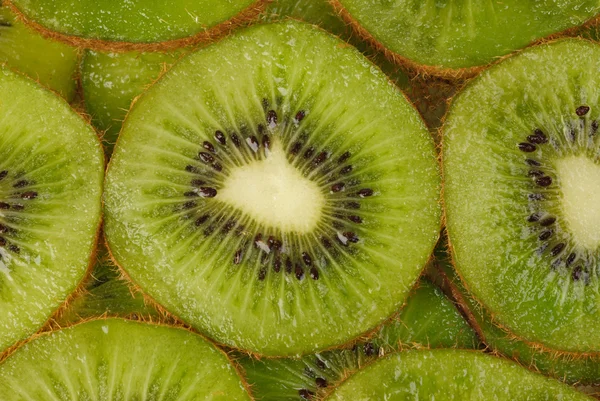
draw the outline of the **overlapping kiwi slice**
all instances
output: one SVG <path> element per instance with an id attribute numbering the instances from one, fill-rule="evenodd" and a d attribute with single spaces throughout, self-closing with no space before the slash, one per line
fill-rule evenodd
<path id="1" fill-rule="evenodd" d="M 199 336 L 186 330 L 118 319 L 100 319 L 39 336 L 17 350 L 0 364 L 0 392 L 3 400 L 144 400 L 250 400 L 244 383 L 224 353 L 216 347 Z"/>
<path id="2" fill-rule="evenodd" d="M 46 35 L 73 45 L 101 50 L 163 50 L 206 41 L 230 32 L 234 28 L 256 17 L 268 2 L 267 0 L 195 0 L 172 0 L 168 2 L 157 2 L 133 1 L 125 2 L 105 0 L 79 0 L 67 2 L 56 0 L 5 0 L 30 25 Z"/>
<path id="3" fill-rule="evenodd" d="M 531 400 L 593 400 L 587 396 L 568 386 L 530 371 L 512 362 L 475 351 L 451 350 L 419 350 L 396 353 L 379 360 L 352 376 L 331 393 L 325 400 L 369 401 L 374 400 L 438 400 Z"/>
<path id="4" fill-rule="evenodd" d="M 383 50 L 394 60 L 424 73 L 453 77 L 473 74 L 480 68 L 513 51 L 522 48 L 539 39 L 579 25 L 592 18 L 600 11 L 600 4 L 595 0 L 567 0 L 561 1 L 509 0 L 500 2 L 488 0 L 476 2 L 468 0 L 400 0 L 396 1 L 344 0 L 330 0 L 349 23 L 353 24 L 362 37 Z"/>
<path id="5" fill-rule="evenodd" d="M 456 268 L 466 287 L 493 316 L 496 323 L 523 340 L 546 349 L 570 353 L 575 359 L 583 353 L 596 354 L 600 349 L 600 296 L 598 292 L 599 221 L 600 177 L 598 136 L 600 47 L 586 40 L 568 39 L 530 49 L 495 66 L 475 79 L 454 101 L 448 114 L 444 130 L 443 161 L 448 235 Z"/>
<path id="6" fill-rule="evenodd" d="M 0 70 L 0 350 L 34 333 L 65 300 L 83 278 L 91 261 L 101 215 L 101 193 L 104 168 L 104 162 L 101 145 L 92 128 L 70 109 L 66 102 L 32 81 L 2 66 Z"/>
<path id="7" fill-rule="evenodd" d="M 402 349 L 419 348 L 439 348 L 444 347 L 473 348 L 478 346 L 478 338 L 451 301 L 437 288 L 427 280 L 419 280 L 418 285 L 399 314 L 388 321 L 368 340 L 355 342 L 352 347 L 322 352 L 305 356 L 301 359 L 281 358 L 256 360 L 250 357 L 244 357 L 237 360 L 242 366 L 254 396 L 258 399 L 266 401 L 316 399 L 330 391 L 336 385 L 361 368 L 371 363 L 374 359 Z"/>
<path id="8" fill-rule="evenodd" d="M 200 330 L 228 345 L 267 355 L 288 355 L 306 353 L 343 343 L 376 326 L 400 307 L 432 250 L 439 233 L 439 180 L 433 144 L 418 114 L 384 75 L 352 48 L 312 26 L 292 21 L 249 28 L 180 61 L 135 103 L 125 123 L 107 174 L 105 201 L 107 241 L 115 259 L 137 285 L 166 308 Z"/>
<path id="9" fill-rule="evenodd" d="M 0 63 L 6 63 L 59 93 L 69 102 L 73 100 L 76 90 L 76 73 L 78 65 L 78 57 L 77 50 L 67 45 L 43 38 L 40 34 L 27 27 L 21 22 L 16 19 L 14 13 L 6 6 L 2 7 L 2 3 L 0 0 Z"/>

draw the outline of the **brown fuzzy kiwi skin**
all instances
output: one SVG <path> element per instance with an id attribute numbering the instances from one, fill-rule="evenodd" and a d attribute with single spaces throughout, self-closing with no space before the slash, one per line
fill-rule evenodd
<path id="1" fill-rule="evenodd" d="M 388 49 L 382 44 L 369 32 L 363 27 L 358 22 L 347 10 L 339 0 L 327 0 L 331 3 L 335 10 L 345 22 L 352 26 L 357 35 L 378 51 L 385 55 L 390 61 L 410 71 L 415 75 L 428 77 L 432 76 L 454 81 L 474 77 L 489 66 L 496 64 L 522 49 L 518 49 L 508 54 L 500 56 L 495 59 L 486 65 L 460 68 L 446 68 L 441 66 L 420 64 Z M 568 28 L 564 30 L 533 41 L 523 48 L 526 48 L 537 45 L 556 39 L 569 36 L 574 36 L 587 27 L 595 26 L 600 24 L 600 14 L 592 17 L 579 26 Z"/>
<path id="2" fill-rule="evenodd" d="M 149 43 L 139 43 L 120 41 L 112 41 L 79 37 L 65 34 L 53 31 L 32 20 L 26 16 L 13 4 L 11 0 L 4 0 L 5 5 L 9 7 L 17 16 L 18 19 L 41 34 L 43 37 L 65 43 L 73 47 L 82 48 L 106 52 L 127 52 L 131 51 L 148 52 L 164 52 L 184 47 L 194 46 L 203 43 L 211 42 L 227 36 L 241 26 L 251 23 L 256 20 L 259 16 L 273 0 L 257 0 L 251 5 L 228 20 L 220 23 L 211 28 L 188 37 L 159 42 Z"/>

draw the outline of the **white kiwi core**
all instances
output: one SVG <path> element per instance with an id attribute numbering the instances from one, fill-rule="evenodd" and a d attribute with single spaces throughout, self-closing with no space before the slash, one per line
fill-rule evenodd
<path id="1" fill-rule="evenodd" d="M 562 195 L 562 206 L 566 221 L 575 241 L 580 245 L 594 251 L 600 244 L 600 166 L 585 156 L 573 156 L 559 160 L 556 164 Z"/>
<path id="2" fill-rule="evenodd" d="M 289 163 L 281 143 L 275 139 L 267 156 L 264 160 L 254 161 L 246 165 L 233 169 L 216 198 L 246 213 L 252 217 L 259 223 L 288 232 L 307 233 L 312 231 L 316 226 L 322 215 L 325 202 L 323 194 L 318 185 L 305 177 L 293 166 Z"/>

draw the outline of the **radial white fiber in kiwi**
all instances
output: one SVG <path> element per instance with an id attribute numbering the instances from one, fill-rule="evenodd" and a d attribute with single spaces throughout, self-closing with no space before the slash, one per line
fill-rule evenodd
<path id="1" fill-rule="evenodd" d="M 186 330 L 118 319 L 92 321 L 41 336 L 24 345 L 0 364 L 0 392 L 3 401 L 32 400 L 152 400 L 189 401 L 196 400 L 251 401 L 243 382 L 228 359 L 225 353 L 199 336 Z"/>
<path id="2" fill-rule="evenodd" d="M 258 15 L 266 0 L 171 0 L 167 2 L 139 0 L 123 1 L 99 0 L 11 0 L 7 1 L 31 24 L 46 34 L 71 43 L 110 50 L 112 43 L 119 42 L 118 48 L 123 49 L 127 43 L 136 44 L 139 51 L 143 48 L 142 44 L 162 43 L 169 47 L 175 47 L 214 36 Z"/>
<path id="3" fill-rule="evenodd" d="M 26 78 L 0 66 L 0 350 L 34 333 L 65 300 L 83 278 L 90 263 L 101 215 L 101 195 L 104 167 L 104 158 L 99 140 L 89 125 L 69 108 L 65 101 Z"/>
<path id="4" fill-rule="evenodd" d="M 569 386 L 530 371 L 516 363 L 474 351 L 445 350 L 397 352 L 376 362 L 355 374 L 344 382 L 324 400 L 331 401 L 422 400 L 495 400 L 499 401 L 580 400 L 594 400 Z"/>
<path id="5" fill-rule="evenodd" d="M 167 309 L 221 343 L 263 354 L 286 355 L 310 352 L 347 341 L 376 326 L 401 305 L 429 256 L 439 234 L 440 223 L 438 170 L 432 141 L 417 113 L 385 76 L 356 51 L 311 25 L 289 22 L 251 27 L 180 61 L 135 103 L 125 123 L 107 175 L 105 201 L 107 239 L 114 258 L 136 284 Z"/>
<path id="6" fill-rule="evenodd" d="M 485 72 L 470 84 L 453 102 L 444 129 L 443 152 L 448 233 L 457 270 L 466 286 L 494 317 L 496 322 L 522 339 L 559 351 L 600 352 L 600 311 L 599 274 L 600 238 L 597 234 L 600 209 L 598 181 L 600 177 L 599 149 L 600 87 L 600 46 L 583 40 L 571 39 L 532 48 Z"/>
<path id="7" fill-rule="evenodd" d="M 384 48 L 402 63 L 408 63 L 420 70 L 424 68 L 433 73 L 456 76 L 457 72 L 452 70 L 465 69 L 486 65 L 498 58 L 523 47 L 540 38 L 580 25 L 600 12 L 600 2 L 596 0 L 506 0 L 501 1 L 483 0 L 479 1 L 463 0 L 408 0 L 386 1 L 356 0 L 329 0 L 342 10 L 343 15 L 380 47 Z"/>

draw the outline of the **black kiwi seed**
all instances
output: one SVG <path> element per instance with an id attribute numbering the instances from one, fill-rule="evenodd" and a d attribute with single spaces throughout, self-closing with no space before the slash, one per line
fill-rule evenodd
<path id="1" fill-rule="evenodd" d="M 247 139 L 247 141 L 252 150 L 255 152 L 257 151 L 259 147 L 259 143 L 257 138 L 254 135 Z"/>
<path id="2" fill-rule="evenodd" d="M 214 136 L 217 141 L 222 145 L 226 145 L 226 138 L 222 131 L 217 130 Z"/>
<path id="3" fill-rule="evenodd" d="M 215 197 L 217 194 L 217 190 L 213 188 L 209 187 L 201 187 L 200 190 L 200 196 L 210 198 Z"/>
<path id="4" fill-rule="evenodd" d="M 327 152 L 323 151 L 317 155 L 313 161 L 313 165 L 317 166 L 324 162 L 327 158 L 328 156 Z"/>
<path id="5" fill-rule="evenodd" d="M 183 204 L 183 208 L 186 209 L 190 209 L 196 207 L 196 202 L 192 201 L 188 201 Z"/>
<path id="6" fill-rule="evenodd" d="M 347 151 L 343 154 L 342 154 L 338 160 L 338 163 L 342 163 L 349 159 L 351 155 L 350 152 Z"/>
<path id="7" fill-rule="evenodd" d="M 270 139 L 268 135 L 265 135 L 262 139 L 262 143 L 265 148 L 268 149 L 270 148 Z"/>
<path id="8" fill-rule="evenodd" d="M 583 270 L 582 266 L 577 266 L 577 267 L 573 269 L 572 275 L 572 279 L 575 281 L 584 280 L 587 282 L 589 277 L 589 274 Z"/>
<path id="9" fill-rule="evenodd" d="M 358 224 L 362 223 L 362 218 L 359 216 L 354 215 L 350 215 L 349 217 L 348 215 L 348 220 L 352 221 L 353 222 Z"/>
<path id="10" fill-rule="evenodd" d="M 357 202 L 346 202 L 345 205 L 346 208 L 349 209 L 360 209 L 360 204 Z"/>
<path id="11" fill-rule="evenodd" d="M 315 363 L 320 369 L 326 369 L 327 367 L 327 366 L 324 361 L 323 362 L 320 358 L 316 358 Z"/>
<path id="12" fill-rule="evenodd" d="M 206 183 L 205 181 L 198 179 L 195 179 L 191 180 L 191 185 L 199 187 L 205 185 Z"/>
<path id="13" fill-rule="evenodd" d="M 367 342 L 364 346 L 364 351 L 365 355 L 370 356 L 371 356 L 375 355 L 376 351 L 375 347 L 371 342 Z"/>
<path id="14" fill-rule="evenodd" d="M 12 206 L 13 210 L 19 210 L 19 211 L 24 209 L 25 208 L 24 205 L 19 204 L 15 204 Z"/>
<path id="15" fill-rule="evenodd" d="M 539 193 L 535 193 L 533 194 L 529 194 L 528 197 L 531 200 L 540 200 L 544 199 L 544 195 Z"/>
<path id="16" fill-rule="evenodd" d="M 598 131 L 599 125 L 597 120 L 594 120 L 591 125 L 591 135 L 593 135 Z"/>
<path id="17" fill-rule="evenodd" d="M 540 216 L 538 214 L 535 213 L 531 215 L 527 218 L 528 223 L 529 222 L 535 222 L 539 221 Z"/>
<path id="18" fill-rule="evenodd" d="M 306 159 L 310 159 L 314 153 L 314 147 L 309 147 L 305 152 L 303 157 Z"/>
<path id="19" fill-rule="evenodd" d="M 583 105 L 576 108 L 576 114 L 580 117 L 584 116 L 589 112 L 590 108 L 591 107 Z"/>
<path id="20" fill-rule="evenodd" d="M 312 259 L 308 253 L 306 252 L 302 252 L 302 258 L 306 266 L 311 266 L 312 264 Z"/>
<path id="21" fill-rule="evenodd" d="M 298 154 L 302 147 L 302 143 L 298 142 L 295 142 L 292 146 L 291 151 L 290 149 L 291 154 L 295 155 Z"/>
<path id="22" fill-rule="evenodd" d="M 552 217 L 548 217 L 548 218 L 543 219 L 540 223 L 541 226 L 546 227 L 551 225 L 555 223 L 556 219 L 557 218 Z"/>
<path id="23" fill-rule="evenodd" d="M 0 246 L 4 247 L 6 244 L 6 239 L 2 237 L 0 237 Z"/>
<path id="24" fill-rule="evenodd" d="M 373 190 L 368 188 L 365 188 L 358 191 L 358 195 L 363 198 L 366 197 L 372 196 L 374 192 Z"/>
<path id="25" fill-rule="evenodd" d="M 356 243 L 360 240 L 359 239 L 353 232 L 345 232 L 343 233 L 344 237 L 346 237 L 349 242 Z"/>
<path id="26" fill-rule="evenodd" d="M 542 171 L 538 170 L 530 170 L 528 173 L 529 176 L 532 177 L 539 177 L 544 176 L 544 173 Z"/>
<path id="27" fill-rule="evenodd" d="M 234 256 L 233 263 L 237 265 L 238 263 L 239 265 L 242 259 L 243 253 L 242 249 L 239 249 L 235 252 Z"/>
<path id="28" fill-rule="evenodd" d="M 13 26 L 10 22 L 4 21 L 0 21 L 0 26 L 5 27 L 11 27 Z"/>
<path id="29" fill-rule="evenodd" d="M 275 272 L 277 273 L 280 272 L 281 268 L 281 259 L 278 257 L 276 257 L 274 261 L 273 267 Z"/>
<path id="30" fill-rule="evenodd" d="M 318 270 L 314 267 L 312 267 L 309 272 L 310 276 L 313 280 L 317 280 L 319 279 L 319 275 Z"/>
<path id="31" fill-rule="evenodd" d="M 190 172 L 194 172 L 196 171 L 195 167 L 191 165 L 187 165 L 185 168 L 186 171 Z"/>
<path id="32" fill-rule="evenodd" d="M 4 170 L 2 171 L 0 171 L 0 180 L 4 179 L 8 174 L 8 171 Z"/>
<path id="33" fill-rule="evenodd" d="M 324 388 L 328 386 L 326 379 L 322 378 L 323 377 L 319 377 L 315 379 L 316 386 L 320 388 Z"/>
<path id="34" fill-rule="evenodd" d="M 334 193 L 342 191 L 345 187 L 345 184 L 342 182 L 338 183 L 337 183 L 333 185 L 332 184 L 331 191 L 332 192 Z"/>
<path id="35" fill-rule="evenodd" d="M 540 129 L 536 129 L 533 134 L 528 136 L 527 139 L 531 144 L 543 144 L 548 142 L 548 139 L 546 135 Z"/>
<path id="36" fill-rule="evenodd" d="M 208 142 L 209 141 L 204 141 L 203 144 L 204 149 L 208 150 L 213 153 L 215 153 L 215 149 L 212 143 Z"/>
<path id="37" fill-rule="evenodd" d="M 544 177 L 540 177 L 535 180 L 536 184 L 543 187 L 546 187 L 552 184 L 552 178 L 548 176 L 542 176 Z"/>
<path id="38" fill-rule="evenodd" d="M 564 243 L 560 243 L 555 246 L 554 246 L 550 252 L 553 257 L 558 255 L 564 250 L 565 246 L 565 244 Z"/>
<path id="39" fill-rule="evenodd" d="M 353 168 L 352 165 L 349 165 L 344 167 L 340 170 L 341 175 L 342 174 L 347 174 L 351 172 Z"/>
<path id="40" fill-rule="evenodd" d="M 203 224 L 208 220 L 210 216 L 207 214 L 204 215 L 195 220 L 195 225 L 198 226 L 202 225 Z"/>
<path id="41" fill-rule="evenodd" d="M 21 188 L 25 187 L 30 184 L 25 180 L 21 180 L 19 181 L 12 186 L 15 188 Z"/>
<path id="42" fill-rule="evenodd" d="M 301 389 L 297 391 L 299 395 L 303 400 L 311 400 L 314 395 L 314 393 L 307 389 Z"/>
<path id="43" fill-rule="evenodd" d="M 206 152 L 199 152 L 199 155 L 198 155 L 201 161 L 208 164 L 214 162 L 214 157 L 210 154 Z"/>
<path id="44" fill-rule="evenodd" d="M 305 115 L 305 111 L 301 110 L 299 111 L 298 111 L 295 117 L 295 120 L 298 122 L 302 121 L 304 119 Z"/>
<path id="45" fill-rule="evenodd" d="M 576 257 L 576 255 L 575 253 L 571 253 L 567 258 L 566 261 L 566 265 L 569 266 L 572 264 Z"/>
<path id="46" fill-rule="evenodd" d="M 548 239 L 552 236 L 553 232 L 552 230 L 546 230 L 541 233 L 538 238 L 540 239 L 538 240 L 544 241 Z"/>
<path id="47" fill-rule="evenodd" d="M 304 271 L 301 266 L 300 264 L 296 264 L 295 267 L 295 275 L 298 280 L 302 280 L 304 277 Z"/>
<path id="48" fill-rule="evenodd" d="M 285 262 L 285 270 L 288 274 L 292 272 L 292 269 L 293 265 L 290 259 L 288 257 Z"/>
<path id="49" fill-rule="evenodd" d="M 20 248 L 18 246 L 14 245 L 10 244 L 12 245 L 9 245 L 8 249 L 13 252 L 19 254 L 20 252 Z"/>
<path id="50" fill-rule="evenodd" d="M 533 152 L 537 149 L 536 146 L 530 143 L 523 142 L 525 143 L 519 143 L 518 146 L 521 151 L 526 152 L 528 153 Z"/>
<path id="51" fill-rule="evenodd" d="M 232 141 L 237 148 L 239 148 L 241 145 L 241 143 L 239 138 L 236 133 L 232 133 L 230 136 Z"/>
<path id="52" fill-rule="evenodd" d="M 220 170 L 221 172 L 223 168 L 222 165 L 218 162 L 216 162 L 212 164 L 213 169 L 215 169 L 215 170 L 220 172 Z"/>
<path id="53" fill-rule="evenodd" d="M 541 163 L 535 160 L 531 159 L 525 159 L 526 163 L 531 166 L 535 166 L 537 167 L 541 166 Z"/>
<path id="54" fill-rule="evenodd" d="M 265 279 L 266 275 L 266 271 L 265 269 L 261 269 L 259 272 L 258 278 L 261 282 L 262 281 Z"/>
<path id="55" fill-rule="evenodd" d="M 332 244 L 328 238 L 322 236 L 321 241 L 323 245 L 326 249 L 330 249 L 332 246 Z"/>
<path id="56" fill-rule="evenodd" d="M 10 208 L 10 205 L 9 204 L 4 202 L 0 202 L 0 209 L 1 209 L 5 210 Z"/>
<path id="57" fill-rule="evenodd" d="M 273 128 L 277 125 L 278 119 L 277 113 L 273 110 L 269 110 L 267 114 L 267 122 L 269 123 L 269 127 L 272 128 Z"/>

